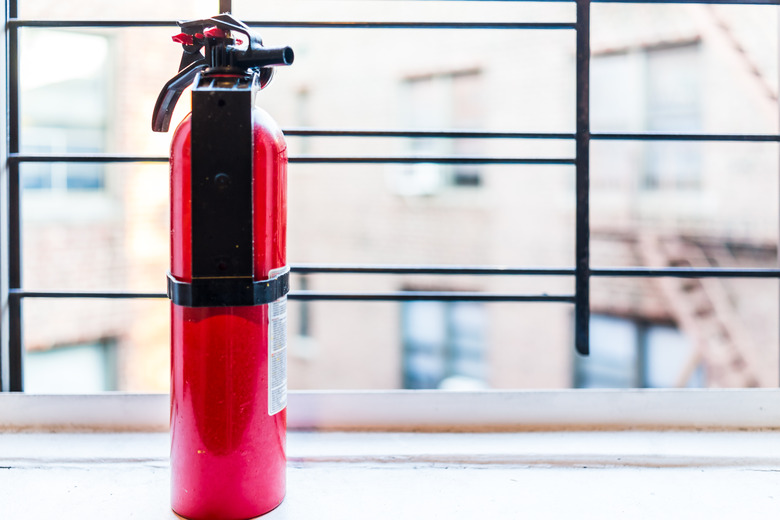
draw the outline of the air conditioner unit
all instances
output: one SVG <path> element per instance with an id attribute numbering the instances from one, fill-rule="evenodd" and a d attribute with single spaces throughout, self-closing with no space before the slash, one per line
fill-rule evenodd
<path id="1" fill-rule="evenodd" d="M 447 176 L 445 169 L 446 165 L 428 163 L 407 164 L 394 169 L 389 177 L 390 186 L 394 193 L 403 196 L 429 196 L 439 193 L 443 188 L 445 184 Z"/>

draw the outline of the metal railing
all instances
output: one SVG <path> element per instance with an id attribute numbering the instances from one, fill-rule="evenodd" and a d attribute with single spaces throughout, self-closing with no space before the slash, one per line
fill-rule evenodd
<path id="1" fill-rule="evenodd" d="M 576 151 L 574 158 L 465 157 L 461 156 L 419 157 L 292 156 L 289 163 L 333 163 L 376 164 L 399 163 L 572 165 L 576 171 L 576 238 L 574 267 L 556 268 L 429 265 L 418 266 L 382 265 L 292 265 L 292 272 L 299 274 L 347 274 L 533 276 L 575 277 L 575 294 L 500 294 L 480 292 L 409 291 L 365 293 L 302 290 L 290 292 L 290 300 L 409 301 L 414 300 L 510 302 L 552 302 L 573 304 L 575 311 L 575 348 L 581 355 L 589 352 L 590 277 L 780 278 L 780 269 L 763 269 L 648 267 L 594 268 L 590 266 L 590 189 L 589 158 L 590 140 L 736 142 L 780 142 L 780 135 L 755 134 L 591 133 L 589 108 L 590 20 L 591 0 L 534 0 L 546 2 L 576 2 L 576 21 L 572 23 L 455 22 L 366 22 L 248 21 L 250 26 L 274 28 L 359 29 L 431 29 L 538 30 L 567 30 L 576 32 L 576 133 L 543 133 L 440 130 L 435 131 L 369 129 L 340 130 L 336 129 L 289 128 L 284 130 L 286 135 L 304 137 L 396 137 L 400 138 L 549 139 L 575 141 Z M 138 163 L 166 163 L 168 157 L 109 154 L 32 155 L 19 153 L 19 29 L 24 27 L 47 28 L 101 27 L 105 28 L 152 27 L 177 27 L 174 21 L 144 20 L 27 20 L 18 18 L 18 0 L 6 0 L 5 35 L 7 124 L 5 168 L 0 196 L 0 250 L 4 251 L 0 264 L 7 267 L 0 277 L 0 303 L 3 307 L 0 335 L 0 391 L 23 391 L 22 300 L 34 298 L 166 298 L 165 293 L 70 291 L 29 291 L 22 288 L 20 164 L 39 162 Z M 593 0 L 605 3 L 780 5 L 779 0 Z M 219 0 L 220 12 L 232 11 L 230 0 Z M 448 0 L 455 2 L 475 2 L 481 0 Z M 528 0 L 492 0 L 506 2 L 520 2 Z"/>

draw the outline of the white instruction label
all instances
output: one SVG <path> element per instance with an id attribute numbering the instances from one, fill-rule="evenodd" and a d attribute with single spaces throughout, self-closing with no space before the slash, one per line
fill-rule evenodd
<path id="1" fill-rule="evenodd" d="M 284 409 L 287 403 L 287 297 L 285 296 L 269 304 L 268 313 L 269 320 L 268 325 L 268 414 L 273 415 Z"/>

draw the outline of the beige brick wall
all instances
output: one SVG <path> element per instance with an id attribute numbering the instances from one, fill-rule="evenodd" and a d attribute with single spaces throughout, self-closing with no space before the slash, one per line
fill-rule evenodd
<path id="1" fill-rule="evenodd" d="M 481 188 L 446 188 L 431 197 L 401 197 L 389 187 L 397 165 L 291 165 L 289 172 L 289 262 L 294 263 L 379 263 L 571 266 L 574 260 L 574 168 L 549 166 L 484 166 Z M 268 45 L 293 44 L 297 55 L 295 66 L 281 72 L 258 100 L 284 128 L 302 124 L 295 93 L 309 91 L 308 126 L 342 128 L 403 128 L 398 88 L 401 79 L 415 74 L 479 68 L 484 84 L 484 128 L 537 131 L 574 131 L 574 52 L 572 34 L 552 32 L 438 32 L 435 39 L 421 32 L 278 31 L 263 31 Z M 163 292 L 168 259 L 167 174 L 165 165 L 132 165 L 112 169 L 114 220 L 73 223 L 53 221 L 31 223 L 25 230 L 25 287 L 33 288 L 122 289 Z M 612 192 L 599 185 L 599 171 L 593 171 L 593 265 L 631 265 L 637 260 L 627 243 L 599 236 L 598 230 L 633 232 L 640 226 L 731 240 L 773 249 L 777 232 L 777 147 L 763 145 L 707 145 L 704 155 L 707 175 L 700 194 L 692 199 L 636 200 L 634 182 Z M 310 304 L 310 338 L 298 337 L 300 303 L 290 302 L 290 387 L 295 388 L 397 388 L 401 383 L 400 303 L 319 302 Z M 648 11 L 641 27 L 627 21 L 625 7 L 594 6 L 594 51 L 602 51 L 701 38 L 708 86 L 704 94 L 706 131 L 777 132 L 777 109 L 741 66 L 739 54 L 714 23 L 707 7 L 636 7 Z M 167 302 L 66 302 L 25 304 L 28 349 L 109 336 L 120 338 L 123 388 L 130 390 L 167 390 L 168 308 Z M 497 388 L 570 386 L 572 370 L 572 306 L 561 304 L 487 304 L 489 384 Z M 168 40 L 174 29 L 125 29 L 114 34 L 117 75 L 112 150 L 165 156 L 170 136 L 149 131 L 151 110 L 160 87 L 176 71 L 179 47 Z M 571 278 L 533 278 L 312 276 L 309 289 L 360 291 L 399 290 L 407 287 L 561 294 L 574 291 Z M 734 283 L 733 294 L 768 361 L 777 367 L 777 290 L 773 282 Z M 650 283 L 593 279 L 593 311 L 669 319 Z M 309 140 L 305 153 L 315 155 L 389 155 L 409 153 L 400 140 L 321 138 Z M 176 2 L 159 5 L 147 1 L 94 7 L 94 14 L 107 17 L 182 18 L 207 14 L 210 7 Z M 485 154 L 570 157 L 574 148 L 567 142 L 494 140 L 482 144 Z M 609 163 L 610 144 L 593 143 L 593 165 Z M 54 18 L 72 13 L 63 2 L 54 2 L 41 12 Z M 265 13 L 284 18 L 299 14 L 279 2 Z M 300 139 L 290 139 L 291 154 L 303 153 Z M 173 120 L 178 121 L 187 111 L 185 94 Z M 427 4 L 417 14 L 435 16 L 441 13 Z M 728 98 L 741 97 L 737 109 L 725 109 Z M 774 265 L 772 253 L 758 261 L 761 266 Z"/>

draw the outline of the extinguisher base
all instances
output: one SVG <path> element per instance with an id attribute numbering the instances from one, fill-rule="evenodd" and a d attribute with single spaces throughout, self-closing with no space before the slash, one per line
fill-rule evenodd
<path id="1" fill-rule="evenodd" d="M 204 516 L 196 514 L 189 516 L 184 512 L 177 511 L 176 507 L 172 505 L 171 510 L 180 518 L 186 520 L 249 520 L 261 517 L 270 513 L 278 508 L 283 504 L 285 497 L 283 497 L 276 505 L 253 516 L 239 516 L 235 517 L 225 516 L 224 514 L 212 515 L 208 515 Z"/>

